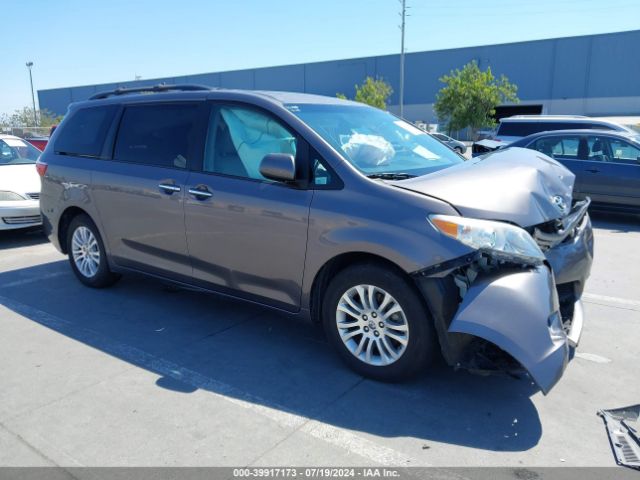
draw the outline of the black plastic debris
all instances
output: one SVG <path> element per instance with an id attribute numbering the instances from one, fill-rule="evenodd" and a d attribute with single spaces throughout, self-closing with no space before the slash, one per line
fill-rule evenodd
<path id="1" fill-rule="evenodd" d="M 598 415 L 603 418 L 612 448 L 617 464 L 628 467 L 640 470 L 640 404 L 632 406 L 615 409 L 598 411 Z"/>

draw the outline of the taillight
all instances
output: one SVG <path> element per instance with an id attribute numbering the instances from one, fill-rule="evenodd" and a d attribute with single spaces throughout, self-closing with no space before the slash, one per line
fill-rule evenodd
<path id="1" fill-rule="evenodd" d="M 41 177 L 44 177 L 46 173 L 48 166 L 49 165 L 39 160 L 36 163 L 36 169 L 38 173 Z"/>

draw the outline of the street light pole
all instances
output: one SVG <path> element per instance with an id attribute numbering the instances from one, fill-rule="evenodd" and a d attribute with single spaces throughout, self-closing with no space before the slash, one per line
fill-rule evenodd
<path id="1" fill-rule="evenodd" d="M 33 63 L 34 62 L 30 61 L 26 63 L 27 69 L 28 67 L 29 72 L 31 91 L 33 110 L 34 122 L 34 126 L 38 126 L 35 100 L 33 84 L 32 75 L 32 69 Z"/>
<path id="2" fill-rule="evenodd" d="M 399 114 L 401 118 L 403 117 L 404 105 L 404 78 L 405 50 L 404 46 L 405 38 L 405 28 L 406 6 L 406 0 L 401 0 L 401 9 L 402 7 L 401 16 L 401 41 L 400 64 L 399 106 Z"/>

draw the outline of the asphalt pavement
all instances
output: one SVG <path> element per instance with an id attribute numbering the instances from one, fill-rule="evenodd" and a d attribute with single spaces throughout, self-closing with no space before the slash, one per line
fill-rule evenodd
<path id="1" fill-rule="evenodd" d="M 544 397 L 527 377 L 477 376 L 438 363 L 413 382 L 389 385 L 366 380 L 347 369 L 330 349 L 318 328 L 258 307 L 195 292 L 170 288 L 156 281 L 127 275 L 111 289 L 93 290 L 82 286 L 73 276 L 67 262 L 37 231 L 0 234 L 0 466 L 281 466 L 288 465 L 367 466 L 614 466 L 613 458 L 602 420 L 596 416 L 597 410 L 640 403 L 637 356 L 640 327 L 640 220 L 636 217 L 595 216 L 596 257 L 585 297 L 586 324 L 578 351 L 559 384 Z"/>

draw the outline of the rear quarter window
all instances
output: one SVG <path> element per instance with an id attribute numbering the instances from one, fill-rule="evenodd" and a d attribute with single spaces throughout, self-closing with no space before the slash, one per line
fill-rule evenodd
<path id="1" fill-rule="evenodd" d="M 100 157 L 103 149 L 104 143 L 107 133 L 118 107 L 114 105 L 83 108 L 74 111 L 69 118 L 64 121 L 58 129 L 54 146 L 54 151 L 59 154 L 93 157 Z"/>

